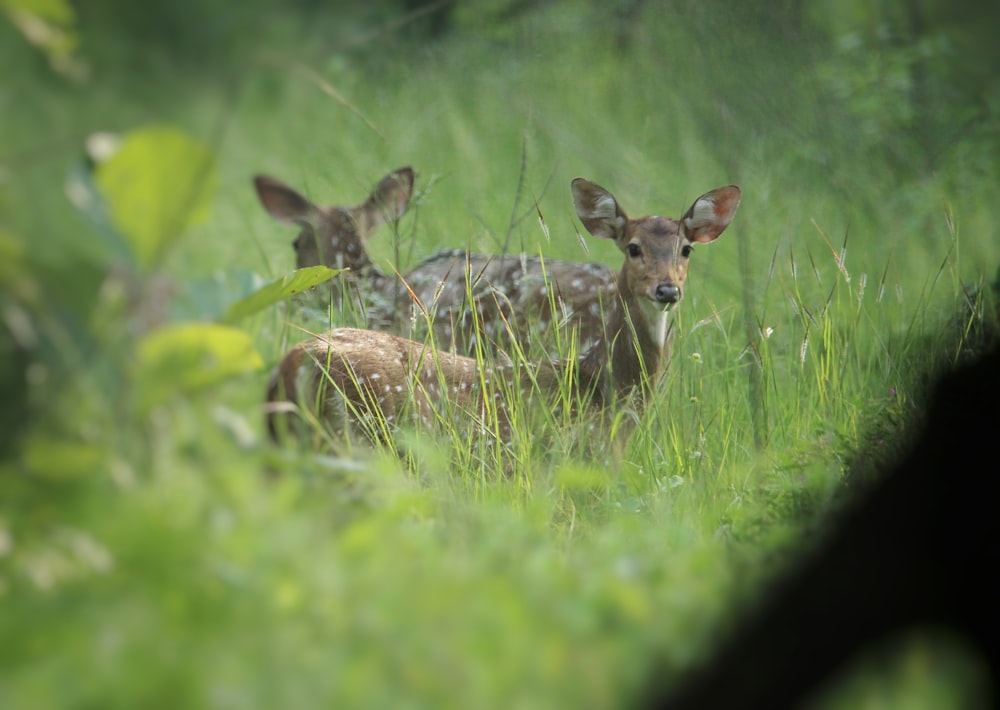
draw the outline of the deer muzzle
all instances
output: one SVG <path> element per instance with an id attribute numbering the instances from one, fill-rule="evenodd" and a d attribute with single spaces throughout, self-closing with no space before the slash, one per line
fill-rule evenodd
<path id="1" fill-rule="evenodd" d="M 681 289 L 673 284 L 661 283 L 656 287 L 655 294 L 655 300 L 659 303 L 667 305 L 677 303 L 681 298 Z"/>

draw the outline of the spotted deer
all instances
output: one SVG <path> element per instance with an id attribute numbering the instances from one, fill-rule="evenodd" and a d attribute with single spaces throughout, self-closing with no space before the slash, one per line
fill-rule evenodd
<path id="1" fill-rule="evenodd" d="M 521 362 L 506 358 L 478 359 L 436 350 L 431 345 L 372 330 L 341 328 L 293 347 L 285 356 L 270 379 L 267 394 L 268 428 L 273 438 L 280 439 L 280 417 L 305 408 L 327 423 L 336 436 L 357 429 L 370 436 L 387 438 L 405 414 L 430 423 L 446 415 L 477 423 L 504 442 L 511 436 L 510 408 L 516 400 L 512 392 L 552 394 L 569 373 L 578 400 L 601 409 L 637 394 L 640 408 L 651 384 L 666 358 L 667 310 L 681 298 L 693 244 L 713 242 L 729 224 L 740 202 L 741 190 L 733 184 L 702 194 L 679 220 L 654 215 L 631 220 L 608 190 L 579 177 L 571 185 L 576 212 L 588 232 L 596 238 L 612 239 L 625 256 L 611 296 L 603 305 L 605 327 L 601 336 L 575 360 Z"/>
<path id="2" fill-rule="evenodd" d="M 369 239 L 379 226 L 402 217 L 410 201 L 414 185 L 414 171 L 406 166 L 384 177 L 365 201 L 355 207 L 319 206 L 289 186 L 273 178 L 259 175 L 253 180 L 259 199 L 269 214 L 281 222 L 298 225 L 301 230 L 293 243 L 297 269 L 318 264 L 348 269 L 350 284 L 359 293 L 368 327 L 423 339 L 429 320 L 438 346 L 464 354 L 474 354 L 479 342 L 489 350 L 509 350 L 514 339 L 526 349 L 529 332 L 544 333 L 557 327 L 576 338 L 581 351 L 604 335 L 605 323 L 602 305 L 614 296 L 614 275 L 606 266 L 521 255 L 488 256 L 457 249 L 445 249 L 423 260 L 408 272 L 387 274 L 379 269 L 366 248 Z"/>
<path id="3" fill-rule="evenodd" d="M 383 177 L 365 201 L 355 206 L 319 206 L 291 187 L 274 178 L 262 175 L 254 176 L 254 184 L 259 200 L 267 212 L 279 222 L 300 226 L 300 231 L 292 244 L 295 254 L 297 269 L 320 265 L 347 270 L 346 278 L 362 295 L 366 311 L 370 311 L 369 324 L 375 327 L 390 325 L 393 318 L 384 319 L 381 314 L 392 309 L 399 284 L 395 276 L 388 276 L 378 269 L 368 253 L 367 242 L 379 227 L 399 219 L 405 213 L 412 196 L 415 175 L 411 168 L 403 167 Z M 336 300 L 341 293 L 336 288 L 331 292 Z"/>

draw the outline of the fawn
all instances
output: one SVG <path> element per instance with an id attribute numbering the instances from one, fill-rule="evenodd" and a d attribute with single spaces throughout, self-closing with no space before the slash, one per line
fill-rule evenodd
<path id="1" fill-rule="evenodd" d="M 378 227 L 403 215 L 411 199 L 414 183 L 414 171 L 406 166 L 384 177 L 365 201 L 354 207 L 321 207 L 273 177 L 258 176 L 253 180 L 259 199 L 269 214 L 281 222 L 300 225 L 301 231 L 293 243 L 297 269 L 320 264 L 349 270 L 350 285 L 356 288 L 365 309 L 368 327 L 420 338 L 424 335 L 423 325 L 430 320 L 437 345 L 464 354 L 474 354 L 478 343 L 490 350 L 509 348 L 513 339 L 526 346 L 529 332 L 561 328 L 575 334 L 582 350 L 604 335 L 605 325 L 601 304 L 614 298 L 614 274 L 604 266 L 523 255 L 486 256 L 457 249 L 441 250 L 398 277 L 380 272 L 367 251 L 367 241 Z"/>
<path id="2" fill-rule="evenodd" d="M 580 401 L 602 408 L 638 391 L 640 407 L 652 380 L 666 358 L 667 309 L 680 300 L 693 244 L 713 242 L 731 222 L 742 193 L 735 184 L 718 188 L 699 197 L 679 221 L 654 215 L 631 220 L 607 190 L 579 177 L 570 185 L 578 217 L 593 237 L 611 239 L 624 254 L 624 262 L 614 284 L 614 296 L 604 303 L 605 333 L 575 360 L 523 363 L 500 358 L 495 362 L 438 351 L 429 345 L 380 332 L 342 327 L 293 347 L 284 357 L 269 381 L 266 407 L 269 433 L 277 441 L 280 416 L 297 409 L 312 410 L 340 436 L 356 429 L 370 437 L 386 439 L 406 412 L 427 423 L 445 415 L 472 421 L 505 442 L 511 437 L 510 406 L 512 390 L 553 394 L 568 372 Z"/>

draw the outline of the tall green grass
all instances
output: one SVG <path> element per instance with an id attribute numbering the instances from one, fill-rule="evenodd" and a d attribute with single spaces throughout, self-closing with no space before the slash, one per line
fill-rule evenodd
<path id="1" fill-rule="evenodd" d="M 853 473 L 894 452 L 896 428 L 918 415 L 928 373 L 961 360 L 982 324 L 994 318 L 993 178 L 963 168 L 959 155 L 943 172 L 914 177 L 856 152 L 827 114 L 806 134 L 810 77 L 760 86 L 775 56 L 748 57 L 745 71 L 703 44 L 691 50 L 692 19 L 650 13 L 623 53 L 607 37 L 603 12 L 560 1 L 504 23 L 478 24 L 463 14 L 460 32 L 436 47 L 381 36 L 351 51 L 322 52 L 323 37 L 261 47 L 239 71 L 159 76 L 155 87 L 126 71 L 76 88 L 55 80 L 5 26 L 3 64 L 23 68 L 3 81 L 3 130 L 2 240 L 5 325 L 27 319 L 45 350 L 29 367 L 24 436 L 0 466 L 0 705 L 7 707 L 444 706 L 617 706 L 639 699 L 649 675 L 679 675 L 816 533 Z M 740 182 L 744 203 L 725 235 L 693 256 L 685 299 L 673 313 L 673 357 L 641 419 L 620 412 L 609 428 L 633 428 L 629 438 L 595 437 L 589 424 L 531 409 L 513 442 L 513 463 L 477 454 L 479 441 L 457 429 L 400 432 L 393 447 L 358 445 L 325 454 L 267 444 L 261 407 L 268 370 L 307 329 L 351 324 L 350 308 L 308 319 L 297 304 L 273 308 L 240 324 L 266 366 L 194 393 L 166 390 L 151 407 L 140 402 L 127 300 L 104 275 L 111 256 L 63 193 L 65 175 L 92 130 L 131 130 L 149 122 L 175 124 L 211 147 L 220 174 L 211 213 L 155 265 L 185 294 L 214 292 L 233 302 L 252 284 L 292 269 L 291 231 L 274 224 L 255 201 L 249 177 L 265 171 L 298 186 L 318 202 L 355 202 L 388 170 L 411 163 L 419 174 L 417 199 L 398 227 L 379 232 L 370 245 L 380 264 L 405 269 L 440 246 L 519 251 L 620 265 L 615 248 L 579 237 L 568 186 L 578 174 L 608 186 L 631 213 L 678 215 L 695 196 L 717 185 Z M 976 662 L 919 636 L 875 680 L 863 669 L 819 705 L 941 707 L 967 700 Z M 737 90 L 741 77 L 761 97 L 756 105 Z M 780 106 L 796 121 L 790 137 Z"/>

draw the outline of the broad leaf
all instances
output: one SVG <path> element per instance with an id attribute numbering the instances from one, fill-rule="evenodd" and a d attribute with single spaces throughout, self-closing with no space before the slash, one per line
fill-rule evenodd
<path id="1" fill-rule="evenodd" d="M 170 317 L 174 322 L 195 321 L 221 321 L 233 303 L 254 293 L 265 284 L 264 278 L 253 271 L 237 267 L 229 267 L 225 269 L 218 269 L 206 277 L 195 278 L 186 282 L 185 286 L 170 303 Z"/>
<path id="2" fill-rule="evenodd" d="M 134 131 L 124 136 L 120 147 L 111 157 L 96 168 L 96 180 L 106 200 L 113 222 L 125 236 L 140 267 L 148 270 L 160 261 L 166 249 L 180 237 L 187 228 L 206 217 L 217 179 L 213 155 L 209 149 L 196 142 L 181 130 L 170 126 L 154 126 Z"/>
<path id="3" fill-rule="evenodd" d="M 92 255 L 103 263 L 111 262 L 134 265 L 135 257 L 130 241 L 114 222 L 111 215 L 103 192 L 95 181 L 94 164 L 82 158 L 69 168 L 64 185 L 65 194 L 71 203 L 87 220 L 94 228 L 85 239 L 80 239 L 78 234 L 68 245 L 71 252 Z"/>
<path id="4" fill-rule="evenodd" d="M 177 393 L 191 393 L 217 384 L 231 377 L 261 369 L 263 362 L 245 331 L 227 326 L 210 323 L 181 323 L 160 328 L 149 333 L 138 343 L 135 370 L 135 378 L 141 409 L 147 409 L 162 403 Z"/>
<path id="5" fill-rule="evenodd" d="M 79 43 L 79 37 L 76 31 L 76 19 L 73 3 L 68 0 L 1 0 L 0 5 L 0 12 L 4 12 L 26 41 L 33 45 L 45 55 L 54 71 L 75 79 L 83 79 L 87 72 L 86 67 L 80 60 L 75 51 Z"/>
<path id="6" fill-rule="evenodd" d="M 224 318 L 225 322 L 232 323 L 260 311 L 269 306 L 293 296 L 331 279 L 344 271 L 334 269 L 324 266 L 314 266 L 299 269 L 268 284 L 252 294 L 232 304 L 227 311 Z"/>

